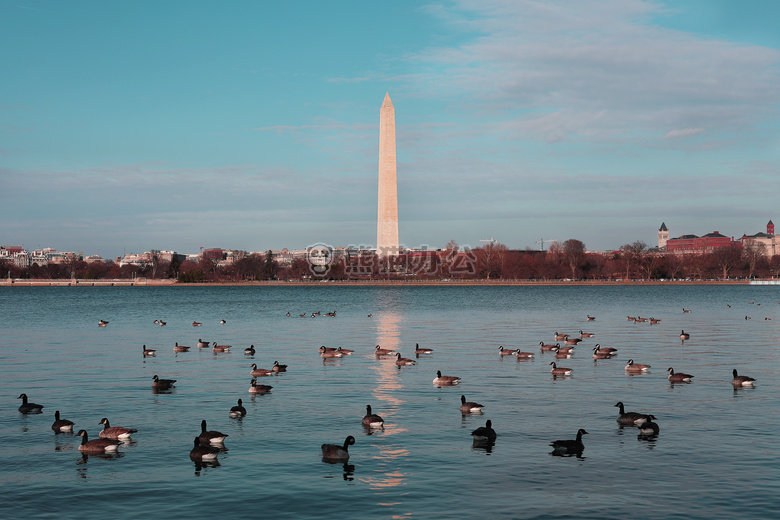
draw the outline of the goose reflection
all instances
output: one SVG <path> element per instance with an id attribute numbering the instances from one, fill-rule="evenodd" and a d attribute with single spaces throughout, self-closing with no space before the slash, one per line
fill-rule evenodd
<path id="1" fill-rule="evenodd" d="M 221 466 L 220 462 L 216 459 L 214 460 L 202 461 L 193 461 L 195 468 L 195 472 L 196 476 L 200 476 L 200 472 L 205 468 L 210 468 L 208 467 L 215 468 Z"/>
<path id="2" fill-rule="evenodd" d="M 480 441 L 474 440 L 472 444 L 471 450 L 475 452 L 483 452 L 486 454 L 491 454 L 495 446 L 495 442 Z"/>
<path id="3" fill-rule="evenodd" d="M 71 432 L 59 434 L 54 437 L 55 442 L 54 449 L 55 452 L 62 452 L 73 451 L 77 449 L 77 445 L 73 445 L 72 438 L 76 436 Z"/>
<path id="4" fill-rule="evenodd" d="M 553 450 L 550 454 L 551 456 L 560 457 L 575 457 L 580 460 L 585 460 L 586 457 L 583 456 L 583 450 L 571 451 L 567 451 L 563 452 L 558 450 Z"/>
<path id="5" fill-rule="evenodd" d="M 354 476 L 355 466 L 346 461 L 331 460 L 323 458 L 322 461 L 332 465 L 342 464 L 342 477 L 344 481 L 354 481 Z M 334 478 L 335 475 L 330 474 L 323 477 L 325 478 Z"/>
<path id="6" fill-rule="evenodd" d="M 116 451 L 118 452 L 93 453 L 89 453 L 81 452 L 76 462 L 76 465 L 86 465 L 90 458 L 95 458 L 107 460 L 112 460 L 122 458 L 125 454 L 122 452 Z"/>

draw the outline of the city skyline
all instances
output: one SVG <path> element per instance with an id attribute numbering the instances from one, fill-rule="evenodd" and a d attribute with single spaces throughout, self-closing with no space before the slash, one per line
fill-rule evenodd
<path id="1" fill-rule="evenodd" d="M 182 2 L 118 4 L 19 0 L 0 3 L 0 36 L 7 51 L 0 59 L 6 80 L 0 86 L 0 244 L 84 251 L 107 258 L 159 248 L 196 253 L 201 246 L 260 251 L 325 243 L 336 246 L 374 244 L 376 228 L 377 99 L 388 92 L 396 106 L 399 226 L 402 246 L 442 248 L 451 240 L 474 247 L 491 237 L 513 249 L 542 248 L 535 242 L 577 238 L 591 250 L 608 250 L 639 240 L 655 246 L 658 226 L 665 221 L 671 237 L 716 231 L 736 237 L 761 231 L 773 216 L 774 187 L 780 168 L 780 37 L 774 27 L 780 8 L 774 1 L 685 0 L 676 2 L 624 0 L 568 2 L 463 1 L 424 5 L 416 2 L 300 4 Z"/>

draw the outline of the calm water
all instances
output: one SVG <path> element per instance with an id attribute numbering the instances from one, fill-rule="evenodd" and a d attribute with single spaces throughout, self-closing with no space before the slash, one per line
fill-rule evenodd
<path id="1" fill-rule="evenodd" d="M 101 513 L 126 518 L 170 517 L 209 518 L 224 511 L 234 518 L 621 518 L 640 515 L 655 518 L 769 518 L 777 514 L 773 503 L 780 481 L 778 371 L 780 354 L 780 290 L 775 287 L 321 287 L 302 288 L 196 287 L 158 288 L 0 288 L 0 469 L 0 518 L 72 518 Z M 80 438 L 50 430 L 55 409 L 97 438 L 100 418 L 140 430 L 115 458 L 82 457 L 77 450 Z M 553 379 L 549 372 L 552 354 L 539 352 L 538 342 L 553 342 L 553 331 L 575 334 L 581 329 L 596 333 L 559 365 L 574 368 L 572 377 Z M 218 466 L 198 468 L 187 456 L 204 418 L 210 428 L 229 434 Z M 655 440 L 638 440 L 636 429 L 620 429 L 615 420 L 618 399 L 630 410 L 654 413 L 662 431 Z M 435 349 L 415 366 L 397 369 L 392 358 L 376 360 L 372 349 L 377 343 L 412 357 L 414 343 Z M 248 393 L 250 364 L 269 369 L 275 360 L 289 365 L 289 372 L 260 380 L 274 391 L 254 398 Z M 341 443 L 348 434 L 356 437 L 348 467 L 321 461 L 320 443 Z M 573 438 L 578 428 L 586 428 L 584 457 L 551 457 L 550 440 Z M 499 436 L 493 449 L 473 448 L 470 432 L 490 418 Z M 367 403 L 386 420 L 384 430 L 368 432 L 360 425 Z M 322 345 L 355 349 L 355 355 L 324 363 L 316 351 Z M 150 385 L 153 374 L 180 381 L 172 394 L 153 394 Z M 730 384 L 732 368 L 758 379 L 757 388 L 734 390 Z M 24 416 L 17 411 L 22 391 L 45 407 L 42 414 Z M 233 352 L 218 355 L 195 348 L 198 338 L 234 345 Z M 498 357 L 498 345 L 536 352 L 532 362 Z M 486 405 L 483 415 L 461 416 L 459 395 Z M 593 361 L 590 349 L 595 343 L 620 349 L 616 359 Z M 692 384 L 669 385 L 665 369 L 669 367 L 696 375 Z M 439 388 L 431 384 L 437 370 L 462 377 L 460 386 Z M 649 374 L 630 377 L 623 369 L 628 359 L 653 365 Z M 249 413 L 242 421 L 228 418 L 228 410 L 241 397 Z M 625 321 L 629 314 L 663 319 L 658 325 Z M 337 317 L 297 318 L 298 314 L 336 310 Z M 158 349 L 156 358 L 141 358 L 141 344 Z M 173 354 L 175 342 L 193 346 L 192 352 Z M 242 352 L 251 343 L 258 351 L 252 359 Z M 678 336 L 684 328 L 692 337 L 682 345 Z"/>

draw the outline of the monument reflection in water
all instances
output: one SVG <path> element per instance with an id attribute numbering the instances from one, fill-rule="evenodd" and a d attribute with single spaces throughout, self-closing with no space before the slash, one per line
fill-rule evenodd
<path id="1" fill-rule="evenodd" d="M 393 420 L 406 402 L 397 395 L 402 388 L 399 369 L 396 364 L 394 355 L 378 356 L 372 368 L 376 373 L 376 386 L 372 391 L 372 395 L 378 402 L 371 403 L 375 413 L 381 415 L 385 422 L 381 429 L 363 428 L 367 436 L 379 435 L 388 437 L 408 431 Z M 377 474 L 362 479 L 374 489 L 389 488 L 404 485 L 406 476 L 399 468 L 402 464 L 401 460 L 409 457 L 409 451 L 405 446 L 385 442 L 381 444 L 372 444 L 378 453 L 375 457 Z M 398 302 L 389 294 L 380 301 L 380 310 L 373 315 L 376 325 L 376 344 L 385 349 L 398 351 L 400 347 L 400 334 L 401 316 L 396 310 Z"/>

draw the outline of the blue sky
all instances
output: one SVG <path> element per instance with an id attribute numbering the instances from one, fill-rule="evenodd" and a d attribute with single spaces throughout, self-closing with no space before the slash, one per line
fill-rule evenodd
<path id="1" fill-rule="evenodd" d="M 388 91 L 396 108 L 400 237 L 405 246 L 443 247 L 450 240 L 475 247 L 490 236 L 512 248 L 538 248 L 537 240 L 579 238 L 592 250 L 614 249 L 640 239 L 654 246 L 658 227 L 665 221 L 672 236 L 718 231 L 735 236 L 763 231 L 768 219 L 778 220 L 776 196 L 780 167 L 780 2 L 769 0 L 595 0 L 525 1 L 521 0 L 264 2 L 0 0 L 0 244 L 48 247 L 108 257 L 160 248 L 196 253 L 201 246 L 254 250 L 305 248 L 312 243 L 374 245 L 376 238 L 376 200 L 379 106 Z"/>

